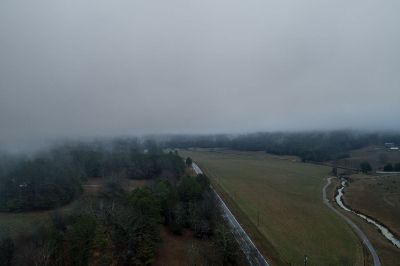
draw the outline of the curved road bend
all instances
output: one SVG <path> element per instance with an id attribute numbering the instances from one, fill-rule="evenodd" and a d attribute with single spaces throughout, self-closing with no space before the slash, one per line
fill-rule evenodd
<path id="1" fill-rule="evenodd" d="M 332 206 L 329 200 L 326 195 L 326 189 L 331 183 L 331 178 L 330 176 L 327 180 L 327 184 L 323 187 L 322 194 L 323 202 L 327 207 L 333 211 L 339 216 L 345 220 L 353 229 L 362 241 L 363 243 L 368 249 L 370 253 L 373 258 L 373 262 L 374 266 L 381 266 L 381 263 L 378 255 L 376 251 L 372 245 L 363 231 L 349 218 L 340 212 Z"/>
<path id="2" fill-rule="evenodd" d="M 248 235 L 234 216 L 222 199 L 215 190 L 211 186 L 211 188 L 215 195 L 217 200 L 217 203 L 222 211 L 222 214 L 225 220 L 228 222 L 232 232 L 241 249 L 246 256 L 248 261 L 251 266 L 269 266 L 269 265 L 263 256 L 254 244 Z M 193 162 L 192 167 L 196 174 L 203 174 L 203 172 L 198 165 Z"/>

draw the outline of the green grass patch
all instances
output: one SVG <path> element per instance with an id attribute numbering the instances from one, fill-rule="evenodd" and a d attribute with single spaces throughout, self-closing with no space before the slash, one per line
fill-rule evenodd
<path id="1" fill-rule="evenodd" d="M 269 258 L 268 246 L 270 246 L 272 257 L 279 256 L 281 260 L 272 259 L 277 264 L 291 263 L 293 265 L 303 265 L 304 254 L 309 257 L 309 265 L 363 265 L 363 253 L 362 246 L 357 237 L 348 226 L 322 203 L 321 191 L 331 168 L 312 164 L 301 163 L 291 157 L 277 157 L 258 152 L 242 152 L 222 151 L 216 152 L 200 150 L 196 151 L 179 151 L 182 156 L 189 156 L 193 158 L 211 179 L 215 186 L 225 191 L 225 197 L 233 200 L 235 204 L 229 204 L 241 222 L 245 221 L 240 212 L 245 214 L 253 226 L 247 224 L 246 228 L 258 245 Z M 260 234 L 264 237 L 254 237 Z"/>

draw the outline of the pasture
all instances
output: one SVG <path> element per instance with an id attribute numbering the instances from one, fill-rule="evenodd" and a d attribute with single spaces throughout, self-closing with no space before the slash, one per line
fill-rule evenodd
<path id="1" fill-rule="evenodd" d="M 338 165 L 357 169 L 360 167 L 360 163 L 364 161 L 369 162 L 374 170 L 375 171 L 389 163 L 395 164 L 400 162 L 400 151 L 392 151 L 380 146 L 369 146 L 364 148 L 351 151 L 349 158 L 342 159 L 338 161 Z"/>
<path id="2" fill-rule="evenodd" d="M 190 156 L 197 162 L 202 169 L 211 179 L 213 184 L 227 202 L 229 206 L 263 253 L 275 265 L 282 265 L 286 264 L 299 265 L 304 265 L 304 256 L 308 255 L 308 265 L 364 265 L 363 249 L 361 243 L 351 229 L 338 217 L 323 205 L 321 198 L 321 191 L 332 168 L 312 164 L 300 163 L 295 157 L 283 157 L 269 155 L 262 152 L 242 152 L 223 150 L 199 150 L 181 150 L 180 155 L 184 157 Z"/>
<path id="3" fill-rule="evenodd" d="M 33 233 L 42 227 L 47 227 L 51 221 L 51 213 L 56 210 L 45 210 L 43 211 L 36 211 L 17 213 L 12 213 L 0 212 L 0 234 L 4 234 L 13 238 L 17 238 L 20 236 L 24 236 L 29 235 Z M 62 207 L 55 209 L 62 213 L 66 213 L 70 212 L 79 205 L 79 203 L 82 197 L 80 197 L 69 204 Z"/>
<path id="4" fill-rule="evenodd" d="M 396 176 L 378 177 L 362 175 L 352 175 L 350 186 L 345 189 L 344 200 L 351 208 L 369 216 L 383 224 L 387 227 L 399 238 L 400 234 L 400 176 Z M 367 234 L 370 240 L 375 247 L 384 265 L 398 265 L 398 261 L 396 258 L 400 257 L 400 249 L 393 245 L 377 231 L 375 227 L 356 218 L 355 219 Z"/>

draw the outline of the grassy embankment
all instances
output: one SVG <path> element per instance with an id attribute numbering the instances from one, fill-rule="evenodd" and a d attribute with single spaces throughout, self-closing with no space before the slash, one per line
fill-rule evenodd
<path id="1" fill-rule="evenodd" d="M 180 151 L 181 156 L 191 156 L 202 168 L 211 179 L 214 185 L 221 193 L 234 213 L 261 250 L 272 263 L 278 265 L 291 263 L 293 265 L 303 265 L 304 254 L 309 256 L 308 265 L 363 265 L 364 261 L 362 245 L 350 228 L 338 217 L 323 205 L 321 198 L 321 190 L 331 169 L 327 167 L 297 162 L 294 158 L 271 156 L 264 153 L 223 151 L 217 152 L 200 150 L 196 151 Z"/>

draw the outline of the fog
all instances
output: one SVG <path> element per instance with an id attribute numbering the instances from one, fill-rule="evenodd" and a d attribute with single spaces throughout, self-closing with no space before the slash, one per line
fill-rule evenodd
<path id="1" fill-rule="evenodd" d="M 0 144 L 7 145 L 61 138 L 169 133 L 207 133 L 350 128 L 359 129 L 400 129 L 398 117 L 400 113 L 400 0 L 364 1 L 285 0 L 275 1 L 197 0 L 155 0 L 149 1 L 119 0 L 1 0 L 0 5 Z"/>

